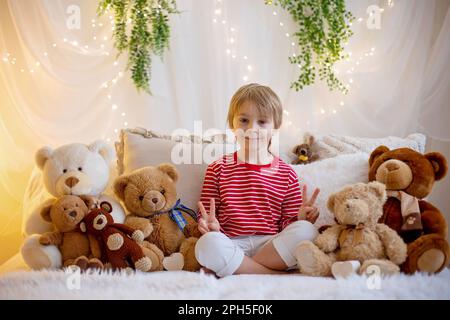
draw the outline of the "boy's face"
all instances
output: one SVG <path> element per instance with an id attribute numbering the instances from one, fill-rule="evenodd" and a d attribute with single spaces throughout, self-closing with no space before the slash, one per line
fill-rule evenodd
<path id="1" fill-rule="evenodd" d="M 259 112 L 258 109 L 252 101 L 245 101 L 240 107 L 233 119 L 233 131 L 237 139 L 239 144 L 243 147 L 254 149 L 255 148 L 267 148 L 274 128 L 273 116 L 268 115 L 264 115 Z"/>

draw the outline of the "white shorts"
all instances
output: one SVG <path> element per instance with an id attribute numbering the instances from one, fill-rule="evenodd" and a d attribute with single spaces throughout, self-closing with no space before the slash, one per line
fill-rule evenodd
<path id="1" fill-rule="evenodd" d="M 213 271 L 220 277 L 231 275 L 236 271 L 241 264 L 245 255 L 251 257 L 255 255 L 262 247 L 271 242 L 273 243 L 275 249 L 285 263 L 290 268 L 295 267 L 297 263 L 294 254 L 296 248 L 300 241 L 307 240 L 313 241 L 318 234 L 318 232 L 314 225 L 307 221 L 296 221 L 288 226 L 280 233 L 275 235 L 249 236 L 235 237 L 231 239 L 224 234 L 219 232 L 209 232 L 203 235 L 197 242 L 195 249 L 195 254 L 198 261 L 201 265 Z"/>

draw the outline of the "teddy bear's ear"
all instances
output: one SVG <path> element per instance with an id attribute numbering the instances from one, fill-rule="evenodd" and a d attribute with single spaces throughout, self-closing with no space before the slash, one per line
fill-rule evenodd
<path id="1" fill-rule="evenodd" d="M 425 157 L 429 160 L 433 167 L 435 175 L 435 180 L 437 181 L 442 179 L 446 174 L 448 170 L 448 167 L 446 158 L 440 153 L 436 152 L 433 152 L 425 154 Z"/>
<path id="2" fill-rule="evenodd" d="M 309 144 L 310 146 L 314 143 L 315 139 L 313 135 L 311 133 L 307 132 L 306 134 L 305 132 L 304 139 L 304 143 Z"/>
<path id="3" fill-rule="evenodd" d="M 129 182 L 129 177 L 125 175 L 123 175 L 115 179 L 113 186 L 114 192 L 117 197 L 121 200 L 124 201 L 125 197 L 125 190 Z"/>
<path id="4" fill-rule="evenodd" d="M 160 164 L 157 168 L 161 171 L 165 173 L 175 182 L 178 180 L 178 173 L 175 167 L 171 164 L 167 163 L 162 163 L 164 164 Z"/>
<path id="5" fill-rule="evenodd" d="M 50 216 L 51 210 L 51 209 L 53 205 L 46 205 L 41 209 L 40 214 L 43 219 L 48 222 L 52 222 L 51 215 Z"/>
<path id="6" fill-rule="evenodd" d="M 100 208 L 109 213 L 111 213 L 113 210 L 112 206 L 109 202 L 103 201 L 102 203 L 101 201 Z"/>
<path id="7" fill-rule="evenodd" d="M 35 161 L 38 167 L 39 167 L 42 171 L 44 167 L 46 162 L 51 156 L 53 152 L 53 149 L 47 146 L 45 146 L 38 150 L 35 156 Z"/>
<path id="8" fill-rule="evenodd" d="M 96 208 L 98 205 L 98 200 L 96 197 L 88 195 L 80 195 L 79 197 L 81 198 L 86 205 L 89 210 Z"/>
<path id="9" fill-rule="evenodd" d="M 337 197 L 333 194 L 331 195 L 330 195 L 327 202 L 327 206 L 329 211 L 334 212 L 335 198 Z"/>
<path id="10" fill-rule="evenodd" d="M 104 141 L 102 140 L 98 140 L 88 145 L 88 149 L 93 152 L 99 153 L 105 160 L 108 164 L 113 160 L 114 156 L 114 152 L 111 146 Z"/>
<path id="11" fill-rule="evenodd" d="M 386 186 L 382 183 L 376 181 L 372 181 L 367 184 L 368 188 L 383 202 L 385 201 L 387 197 L 386 190 Z"/>
<path id="12" fill-rule="evenodd" d="M 377 158 L 386 152 L 390 151 L 391 150 L 387 147 L 383 145 L 378 147 L 371 153 L 369 160 L 369 166 L 371 167 L 373 163 L 374 163 Z"/>

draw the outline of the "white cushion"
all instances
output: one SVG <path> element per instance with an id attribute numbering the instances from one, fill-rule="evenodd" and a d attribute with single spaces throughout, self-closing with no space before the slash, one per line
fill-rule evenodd
<path id="1" fill-rule="evenodd" d="M 410 148 L 421 153 L 425 153 L 426 136 L 420 133 L 414 133 L 409 135 L 404 138 L 395 136 L 390 136 L 378 138 L 369 138 L 339 135 L 329 134 L 331 135 L 324 135 L 309 133 L 304 134 L 307 135 L 313 135 L 315 139 L 315 142 L 312 147 L 313 152 L 319 155 L 319 159 L 324 159 L 333 157 L 344 154 L 348 154 L 360 152 L 368 153 L 370 154 L 377 146 L 384 145 L 391 149 L 394 149 L 404 147 Z M 292 153 L 293 145 L 290 150 L 281 150 L 281 154 L 285 154 L 289 161 L 294 160 L 296 156 Z"/>
<path id="2" fill-rule="evenodd" d="M 360 182 L 368 182 L 368 165 L 369 153 L 360 153 L 345 154 L 304 165 L 291 165 L 299 177 L 300 185 L 307 184 L 307 189 L 308 197 L 311 196 L 315 188 L 320 188 L 320 192 L 317 199 L 316 204 L 320 211 L 320 215 L 316 223 L 317 228 L 323 225 L 335 224 L 334 217 L 327 208 L 327 201 L 329 196 L 343 188 L 344 186 Z"/>

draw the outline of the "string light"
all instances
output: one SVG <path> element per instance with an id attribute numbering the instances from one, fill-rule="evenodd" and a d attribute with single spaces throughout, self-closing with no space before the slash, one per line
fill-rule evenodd
<path id="1" fill-rule="evenodd" d="M 240 57 L 246 61 L 248 60 L 248 56 L 246 55 L 241 56 L 238 52 L 237 48 L 235 47 L 238 40 L 236 37 L 236 28 L 233 26 L 229 26 L 231 27 L 225 29 L 225 32 L 228 31 L 233 34 L 225 38 L 228 47 L 227 47 L 225 51 L 226 55 L 231 57 L 231 59 L 240 61 Z M 216 17 L 222 16 L 224 11 L 222 7 L 222 1 L 216 0 L 215 4 L 215 8 L 213 10 L 213 17 L 212 19 L 213 23 L 217 23 L 218 21 Z M 246 68 L 246 72 L 253 72 L 253 66 L 247 62 Z M 244 74 L 242 77 L 242 81 L 246 82 L 250 79 L 249 74 Z M 223 19 L 221 21 L 223 25 L 230 24 L 225 18 L 227 17 L 222 17 Z"/>

